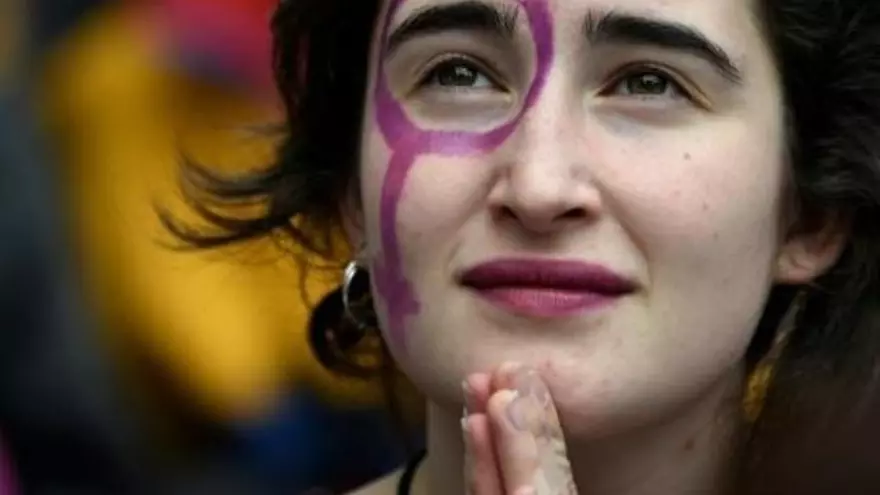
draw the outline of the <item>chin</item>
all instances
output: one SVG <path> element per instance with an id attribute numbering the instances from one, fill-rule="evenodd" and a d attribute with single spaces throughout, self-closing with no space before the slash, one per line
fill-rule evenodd
<path id="1" fill-rule="evenodd" d="M 460 411 L 463 405 L 461 382 L 471 373 L 492 371 L 505 362 L 518 362 L 538 370 L 550 390 L 567 433 L 574 438 L 589 441 L 623 434 L 679 417 L 700 403 L 711 399 L 727 383 L 738 383 L 724 378 L 736 378 L 736 371 L 719 362 L 685 363 L 671 367 L 651 358 L 645 349 L 616 348 L 603 338 L 580 348 L 573 343 L 566 345 L 566 339 L 528 332 L 517 334 L 509 332 L 497 333 L 483 327 L 484 331 L 446 332 L 446 338 L 438 339 L 439 329 L 420 328 L 420 332 L 412 335 L 407 354 L 398 358 L 401 368 L 422 393 L 436 405 L 453 413 Z M 578 339 L 582 345 L 586 342 L 582 334 Z"/>
<path id="2" fill-rule="evenodd" d="M 462 382 L 472 373 L 490 373 L 504 363 L 515 362 L 543 371 L 551 371 L 556 352 L 536 352 L 536 347 L 508 334 L 498 334 L 488 330 L 468 332 L 448 332 L 445 339 L 431 338 L 439 332 L 420 329 L 424 331 L 412 335 L 405 351 L 401 349 L 392 350 L 399 368 L 407 375 L 414 385 L 432 401 L 443 407 L 460 410 L 463 405 Z"/>

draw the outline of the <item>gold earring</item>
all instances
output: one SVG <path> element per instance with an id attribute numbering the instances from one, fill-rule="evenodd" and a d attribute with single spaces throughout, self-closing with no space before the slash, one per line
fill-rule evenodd
<path id="1" fill-rule="evenodd" d="M 784 352 L 795 329 L 798 316 L 803 306 L 806 291 L 799 291 L 786 311 L 779 325 L 771 348 L 757 364 L 747 378 L 743 400 L 744 415 L 748 422 L 755 423 L 762 413 L 768 391 L 773 379 L 777 363 Z"/>

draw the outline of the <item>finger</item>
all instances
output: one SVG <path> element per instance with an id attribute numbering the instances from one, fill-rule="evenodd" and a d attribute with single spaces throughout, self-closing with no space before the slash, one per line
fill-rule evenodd
<path id="1" fill-rule="evenodd" d="M 513 494 L 532 487 L 540 466 L 538 446 L 535 436 L 532 432 L 533 417 L 537 412 L 537 408 L 532 405 L 528 398 L 521 397 L 516 390 L 504 390 L 494 393 L 489 401 L 488 410 L 496 453 L 505 493 Z"/>
<path id="2" fill-rule="evenodd" d="M 486 406 L 490 394 L 491 376 L 486 373 L 476 373 L 469 376 L 463 383 L 463 387 L 465 402 L 465 419 L 463 423 L 465 439 L 465 447 L 466 485 L 471 495 L 499 495 L 503 494 L 501 480 L 488 419 L 486 415 Z"/>
<path id="3" fill-rule="evenodd" d="M 473 414 L 463 419 L 463 433 L 465 441 L 465 470 L 466 490 L 469 495 L 503 495 L 501 480 L 492 440 L 488 418 L 485 414 Z"/>
<path id="4" fill-rule="evenodd" d="M 566 450 L 563 433 L 555 406 L 549 391 L 537 372 L 521 366 L 511 366 L 500 369 L 496 376 L 497 383 L 512 387 L 514 392 L 500 395 L 507 396 L 506 405 L 500 406 L 504 399 L 490 398 L 490 413 L 493 427 L 498 429 L 495 438 L 498 451 L 498 461 L 508 494 L 518 489 L 534 488 L 536 494 L 577 494 Z"/>
<path id="5" fill-rule="evenodd" d="M 533 406 L 537 409 L 531 426 L 538 445 L 540 467 L 534 484 L 538 495 L 550 493 L 576 495 L 577 491 L 567 453 L 564 434 L 555 404 L 546 384 L 537 371 L 520 366 L 511 377 L 515 389 L 521 397 L 530 397 Z"/>
<path id="6" fill-rule="evenodd" d="M 467 377 L 463 384 L 463 389 L 465 401 L 466 414 L 482 413 L 486 413 L 486 404 L 490 395 L 491 381 L 491 375 L 484 373 L 476 373 Z"/>

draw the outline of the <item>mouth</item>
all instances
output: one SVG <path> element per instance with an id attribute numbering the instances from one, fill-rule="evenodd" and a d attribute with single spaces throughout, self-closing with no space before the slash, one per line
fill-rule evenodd
<path id="1" fill-rule="evenodd" d="M 558 318 L 602 309 L 635 291 L 638 287 L 634 281 L 603 266 L 579 261 L 527 259 L 498 259 L 471 267 L 460 275 L 459 284 L 469 289 L 488 302 L 506 311 L 525 316 L 544 318 Z"/>

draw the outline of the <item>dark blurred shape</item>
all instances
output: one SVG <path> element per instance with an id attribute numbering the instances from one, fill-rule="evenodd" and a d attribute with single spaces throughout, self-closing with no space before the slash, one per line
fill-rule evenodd
<path id="1" fill-rule="evenodd" d="M 802 495 L 874 495 L 880 492 L 880 383 L 880 364 L 877 359 L 880 342 L 880 332 L 869 326 L 868 330 L 844 345 L 852 346 L 845 354 L 849 368 L 833 367 L 817 362 L 790 369 L 785 369 L 774 378 L 774 384 L 786 393 L 776 395 L 765 413 L 756 435 L 756 457 L 748 460 L 746 466 L 753 484 L 744 493 L 759 495 L 793 494 Z M 866 321 L 877 321 L 880 316 L 880 304 L 863 315 Z M 810 387 L 792 387 L 791 382 L 810 383 Z"/>
<path id="2" fill-rule="evenodd" d="M 0 442 L 0 494 L 8 495 L 12 495 L 18 492 L 17 482 L 14 473 L 13 474 L 11 461 L 8 457 L 5 451 L 5 446 Z"/>
<path id="3" fill-rule="evenodd" d="M 30 0 L 32 18 L 30 23 L 31 29 L 31 40 L 37 53 L 41 54 L 78 24 L 84 16 L 96 7 L 106 4 L 110 0 Z"/>
<path id="4" fill-rule="evenodd" d="M 135 493 L 136 465 L 133 432 L 115 399 L 114 386 L 97 338 L 79 299 L 64 226 L 58 217 L 59 197 L 46 156 L 40 155 L 45 148 L 38 138 L 28 98 L 20 86 L 0 88 L 0 319 L 0 426 L 24 494 L 96 493 Z"/>
<path id="5" fill-rule="evenodd" d="M 270 482 L 277 494 L 300 493 L 309 489 L 318 488 L 330 490 L 334 493 L 346 493 L 393 470 L 406 461 L 408 453 L 405 448 L 408 440 L 417 450 L 423 447 L 422 430 L 412 431 L 394 423 L 386 411 L 374 407 L 366 408 L 338 407 L 328 403 L 308 387 L 300 387 L 289 395 L 283 406 L 278 408 L 273 417 L 263 418 L 260 422 L 239 428 L 237 434 L 241 447 L 241 465 L 252 467 L 259 477 Z"/>

